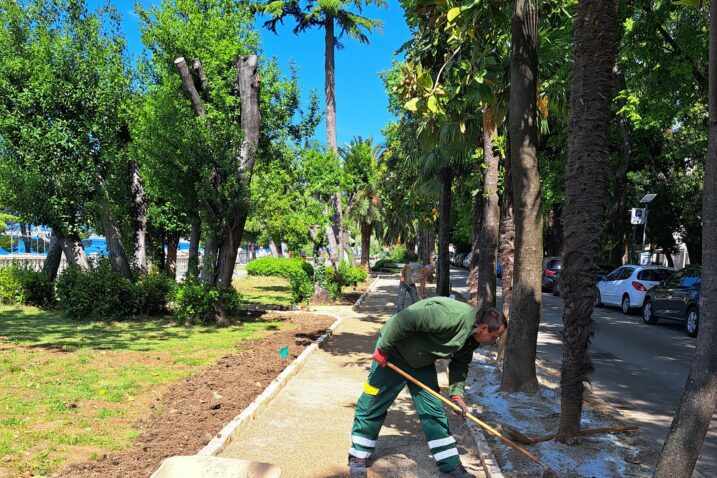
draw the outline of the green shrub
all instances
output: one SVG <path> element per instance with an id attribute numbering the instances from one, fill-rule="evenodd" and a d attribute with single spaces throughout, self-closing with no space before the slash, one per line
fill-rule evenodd
<path id="1" fill-rule="evenodd" d="M 163 314 L 166 310 L 167 304 L 171 299 L 177 286 L 175 281 L 163 274 L 154 271 L 140 278 L 135 284 L 135 313 L 143 315 L 154 315 Z"/>
<path id="2" fill-rule="evenodd" d="M 228 316 L 233 316 L 238 313 L 240 304 L 240 297 L 236 290 L 232 288 L 226 289 L 208 288 L 202 284 L 191 282 L 186 282 L 177 288 L 175 299 L 175 314 L 177 319 L 180 323 L 201 324 L 213 324 L 215 320 L 215 312 L 217 307 L 221 305 Z"/>
<path id="3" fill-rule="evenodd" d="M 337 298 L 341 292 L 341 286 L 338 280 L 336 279 L 337 273 L 332 266 L 320 266 L 316 268 L 314 276 L 314 281 L 326 290 L 331 298 Z"/>
<path id="4" fill-rule="evenodd" d="M 337 278 L 342 286 L 356 286 L 359 282 L 363 282 L 367 277 L 367 272 L 361 267 L 351 267 L 349 263 L 345 261 L 342 261 L 339 266 L 338 276 Z"/>
<path id="5" fill-rule="evenodd" d="M 249 275 L 262 276 L 277 276 L 289 279 L 294 301 L 299 302 L 310 298 L 313 293 L 313 286 L 314 268 L 307 262 L 300 258 L 293 258 L 289 259 L 285 258 L 268 256 L 248 262 L 246 269 Z"/>
<path id="6" fill-rule="evenodd" d="M 390 258 L 390 262 L 399 263 L 403 263 L 415 261 L 417 260 L 417 256 L 412 251 L 408 251 L 404 244 L 398 244 L 393 247 Z"/>
<path id="7" fill-rule="evenodd" d="M 77 319 L 104 320 L 116 320 L 130 317 L 135 311 L 135 288 L 131 281 L 120 274 L 112 270 L 108 260 L 100 260 L 96 266 L 84 272 L 76 267 L 70 267 L 64 270 L 57 280 L 56 286 L 58 298 L 62 309 L 68 317 Z"/>
<path id="8" fill-rule="evenodd" d="M 13 264 L 0 270 L 0 303 L 7 304 L 20 304 L 33 305 L 41 307 L 46 307 L 54 304 L 54 287 L 52 282 L 45 274 L 40 271 L 35 271 L 25 266 L 21 266 Z"/>

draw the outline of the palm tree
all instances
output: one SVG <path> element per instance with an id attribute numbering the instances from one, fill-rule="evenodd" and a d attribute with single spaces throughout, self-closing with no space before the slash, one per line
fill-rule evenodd
<path id="1" fill-rule="evenodd" d="M 340 154 L 343 160 L 344 174 L 348 192 L 345 216 L 354 218 L 359 224 L 361 236 L 361 265 L 368 270 L 369 264 L 370 241 L 373 229 L 380 216 L 381 201 L 376 186 L 378 170 L 378 161 L 381 154 L 381 147 L 373 144 L 373 137 L 365 139 L 359 136 L 340 149 Z"/>
<path id="2" fill-rule="evenodd" d="M 375 30 L 381 31 L 383 22 L 361 16 L 364 6 L 371 5 L 386 7 L 388 3 L 384 0 L 307 0 L 302 4 L 297 0 L 267 0 L 262 10 L 271 17 L 263 26 L 276 33 L 277 24 L 282 23 L 286 17 L 294 18 L 296 24 L 292 30 L 295 35 L 312 28 L 323 28 L 325 32 L 325 83 L 327 147 L 338 155 L 336 127 L 335 88 L 335 70 L 334 53 L 336 48 L 344 48 L 340 38 L 345 36 L 365 44 L 369 43 L 368 34 Z M 339 237 L 339 260 L 343 255 L 345 244 L 341 193 L 334 195 L 334 231 Z M 338 25 L 339 35 L 334 31 Z M 351 12 L 351 8 L 359 13 Z"/>
<path id="3" fill-rule="evenodd" d="M 561 417 L 557 440 L 566 443 L 572 443 L 580 430 L 580 422 L 584 385 L 592 366 L 586 351 L 594 331 L 592 316 L 595 293 L 597 263 L 601 247 L 600 243 L 606 199 L 606 178 L 609 172 L 609 147 L 608 134 L 611 117 L 610 110 L 615 83 L 613 72 L 617 51 L 618 38 L 617 17 L 618 0 L 581 0 L 578 5 L 574 25 L 574 61 L 572 70 L 570 127 L 566 173 L 564 217 L 564 245 L 560 286 L 564 300 L 563 361 L 561 373 Z"/>
<path id="4" fill-rule="evenodd" d="M 717 0 L 711 0 L 710 5 L 708 97 L 709 110 L 708 133 L 708 144 L 704 182 L 703 198 L 702 289 L 700 313 L 700 327 L 695 355 L 682 398 L 664 445 L 654 476 L 658 478 L 669 477 L 683 478 L 691 477 L 705 436 L 713 414 L 717 390 L 717 346 L 716 342 L 717 332 L 717 148 L 717 14 Z"/>

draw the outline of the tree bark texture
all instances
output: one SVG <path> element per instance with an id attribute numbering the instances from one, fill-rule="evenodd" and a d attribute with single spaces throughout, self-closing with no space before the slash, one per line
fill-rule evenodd
<path id="1" fill-rule="evenodd" d="M 509 127 L 514 205 L 515 237 L 515 255 L 511 312 L 511 323 L 508 330 L 507 347 L 500 389 L 507 392 L 536 392 L 538 388 L 535 365 L 537 338 L 542 303 L 541 290 L 543 247 L 542 241 L 543 227 L 537 149 L 538 140 L 537 117 L 538 33 L 538 10 L 535 0 L 516 0 L 515 11 L 511 21 L 512 41 Z"/>
<path id="2" fill-rule="evenodd" d="M 166 263 L 165 274 L 172 279 L 176 279 L 176 271 L 177 253 L 180 236 L 179 233 L 174 232 L 167 234 L 167 246 Z"/>
<path id="3" fill-rule="evenodd" d="M 147 269 L 146 236 L 148 200 L 139 174 L 139 168 L 136 161 L 129 161 L 131 207 L 133 236 L 133 266 L 141 273 L 145 273 Z"/>
<path id="4" fill-rule="evenodd" d="M 420 223 L 418 229 L 419 242 L 418 251 L 418 259 L 424 264 L 432 264 L 432 256 L 435 249 L 435 238 L 434 223 Z"/>
<path id="5" fill-rule="evenodd" d="M 43 264 L 43 272 L 50 280 L 54 281 L 57 276 L 62 256 L 62 248 L 59 240 L 57 236 L 53 234 L 51 237 L 47 255 Z"/>
<path id="6" fill-rule="evenodd" d="M 629 226 L 626 203 L 627 199 L 627 172 L 629 168 L 631 157 L 631 126 L 629 120 L 624 112 L 620 112 L 617 117 L 619 136 L 619 144 L 618 165 L 613 177 L 613 192 L 610 210 L 612 232 L 610 264 L 616 267 L 622 265 L 627 259 L 627 250 Z M 617 92 L 624 91 L 626 87 L 625 77 L 616 64 L 613 70 Z M 618 97 L 617 106 L 618 110 L 622 110 L 626 104 L 624 99 Z"/>
<path id="7" fill-rule="evenodd" d="M 448 296 L 450 293 L 450 273 L 449 250 L 450 217 L 452 194 L 453 170 L 448 166 L 441 168 L 440 175 L 439 225 L 439 247 L 438 256 L 439 268 L 437 276 L 437 295 L 442 296 Z"/>
<path id="8" fill-rule="evenodd" d="M 501 205 L 501 220 L 500 257 L 502 268 L 501 278 L 502 280 L 502 312 L 510 324 L 510 311 L 513 293 L 513 274 L 515 247 L 515 226 L 513 220 L 513 202 L 512 181 L 510 148 L 507 148 L 504 164 L 504 190 Z M 504 336 L 499 339 L 499 347 L 497 360 L 500 364 L 504 360 L 507 341 L 507 337 Z"/>
<path id="9" fill-rule="evenodd" d="M 101 219 L 113 269 L 121 274 L 128 279 L 132 280 L 132 273 L 130 263 L 124 247 L 122 236 L 118 221 L 115 215 L 102 177 L 98 177 L 96 185 L 96 193 L 98 202 L 100 209 Z"/>
<path id="10" fill-rule="evenodd" d="M 199 244 L 201 233 L 201 222 L 198 217 L 193 219 L 191 225 L 190 240 L 188 254 L 188 268 L 187 275 L 195 277 L 198 275 L 199 267 Z"/>
<path id="11" fill-rule="evenodd" d="M 89 262 L 85 251 L 82 245 L 80 237 L 76 233 L 72 233 L 67 236 L 58 236 L 61 245 L 62 251 L 65 255 L 68 265 L 78 267 L 82 270 L 89 270 Z"/>
<path id="12" fill-rule="evenodd" d="M 574 60 L 572 73 L 570 125 L 566 174 L 564 217 L 564 248 L 561 263 L 560 289 L 564 300 L 563 359 L 561 374 L 561 415 L 557 440 L 566 443 L 573 443 L 579 431 L 585 380 L 592 368 L 587 349 L 594 331 L 592 316 L 606 198 L 606 179 L 610 171 L 608 138 L 614 85 L 613 66 L 616 58 L 618 38 L 617 19 L 618 0 L 581 0 L 578 5 L 574 26 Z"/>
<path id="13" fill-rule="evenodd" d="M 360 226 L 361 240 L 361 265 L 364 269 L 368 270 L 369 266 L 370 248 L 370 243 L 372 231 L 373 227 L 371 223 L 367 222 L 361 222 Z"/>
<path id="14" fill-rule="evenodd" d="M 484 165 L 483 188 L 483 207 L 481 224 L 477 290 L 475 305 L 480 308 L 486 306 L 495 307 L 496 301 L 496 256 L 499 239 L 500 217 L 500 210 L 499 199 L 497 190 L 498 186 L 499 158 L 493 151 L 493 146 L 497 133 L 496 119 L 493 110 L 486 105 L 483 112 Z"/>
<path id="15" fill-rule="evenodd" d="M 561 220 L 563 205 L 559 203 L 555 203 L 550 206 L 547 213 L 546 235 L 547 243 L 545 246 L 547 256 L 560 256 L 562 252 L 563 232 Z"/>
<path id="16" fill-rule="evenodd" d="M 476 301 L 478 286 L 479 262 L 481 234 L 481 226 L 483 218 L 483 209 L 484 197 L 481 191 L 477 191 L 473 200 L 472 240 L 471 253 L 472 251 L 471 260 L 469 266 L 468 290 L 470 298 L 469 303 L 475 307 Z M 476 164 L 477 173 L 481 171 L 482 162 Z"/>
<path id="17" fill-rule="evenodd" d="M 214 286 L 216 281 L 216 268 L 219 245 L 218 244 L 219 240 L 212 234 L 208 234 L 205 242 L 202 265 L 200 273 L 200 281 L 207 286 Z"/>
<path id="18" fill-rule="evenodd" d="M 180 76 L 185 93 L 189 99 L 196 114 L 200 117 L 206 117 L 206 110 L 202 99 L 196 87 L 188 66 L 184 58 L 180 57 L 175 60 L 174 62 Z"/>
<path id="19" fill-rule="evenodd" d="M 680 403 L 664 445 L 654 474 L 654 478 L 687 478 L 691 477 L 713 414 L 717 397 L 717 13 L 717 0 L 711 0 L 710 7 L 709 85 L 708 90 L 709 117 L 708 124 L 708 143 L 703 192 L 703 208 L 702 291 L 701 295 L 699 333 L 695 355 Z"/>

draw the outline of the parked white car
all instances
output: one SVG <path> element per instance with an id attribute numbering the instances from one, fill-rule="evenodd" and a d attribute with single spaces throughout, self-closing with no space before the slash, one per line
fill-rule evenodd
<path id="1" fill-rule="evenodd" d="M 649 289 L 659 284 L 673 273 L 674 269 L 666 267 L 654 266 L 625 265 L 613 271 L 597 284 L 598 291 L 596 301 L 597 306 L 606 305 L 619 306 L 624 314 L 628 314 L 634 309 L 642 308 L 646 293 Z"/>

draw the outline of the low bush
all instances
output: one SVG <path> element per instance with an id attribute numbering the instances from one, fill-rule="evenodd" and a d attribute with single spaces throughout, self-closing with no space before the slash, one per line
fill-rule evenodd
<path id="1" fill-rule="evenodd" d="M 179 323 L 198 324 L 213 324 L 215 320 L 215 314 L 218 307 L 223 307 L 225 313 L 230 317 L 239 313 L 240 297 L 236 290 L 232 288 L 224 289 L 208 288 L 202 284 L 191 282 L 186 282 L 177 288 L 174 302 L 175 310 L 175 315 Z"/>
<path id="2" fill-rule="evenodd" d="M 299 302 L 310 298 L 313 293 L 313 286 L 314 268 L 308 263 L 300 258 L 293 258 L 289 259 L 285 258 L 269 256 L 254 260 L 248 263 L 246 269 L 249 275 L 262 276 L 275 276 L 289 278 L 294 301 Z"/>
<path id="3" fill-rule="evenodd" d="M 0 303 L 7 304 L 20 304 L 33 305 L 41 307 L 46 307 L 51 306 L 54 302 L 54 287 L 52 282 L 45 274 L 40 271 L 35 271 L 27 267 L 13 264 L 7 267 L 0 269 Z"/>
<path id="4" fill-rule="evenodd" d="M 152 271 L 135 282 L 135 313 L 143 315 L 156 315 L 163 314 L 166 310 L 167 303 L 172 300 L 177 286 L 176 282 L 169 277 L 156 271 Z"/>
<path id="5" fill-rule="evenodd" d="M 69 267 L 62 272 L 56 282 L 57 295 L 62 309 L 68 317 L 78 319 L 101 320 L 120 320 L 133 315 L 135 311 L 135 286 L 131 281 L 112 269 L 108 260 L 100 260 L 97 265 L 84 272 L 76 267 Z"/>
<path id="6" fill-rule="evenodd" d="M 349 263 L 345 261 L 342 261 L 339 266 L 340 282 L 342 286 L 356 286 L 359 282 L 363 282 L 367 278 L 367 274 L 366 270 L 361 267 L 351 267 Z"/>
<path id="7" fill-rule="evenodd" d="M 393 247 L 390 258 L 390 262 L 397 263 L 404 263 L 418 260 L 416 254 L 406 249 L 405 245 L 399 244 Z"/>

